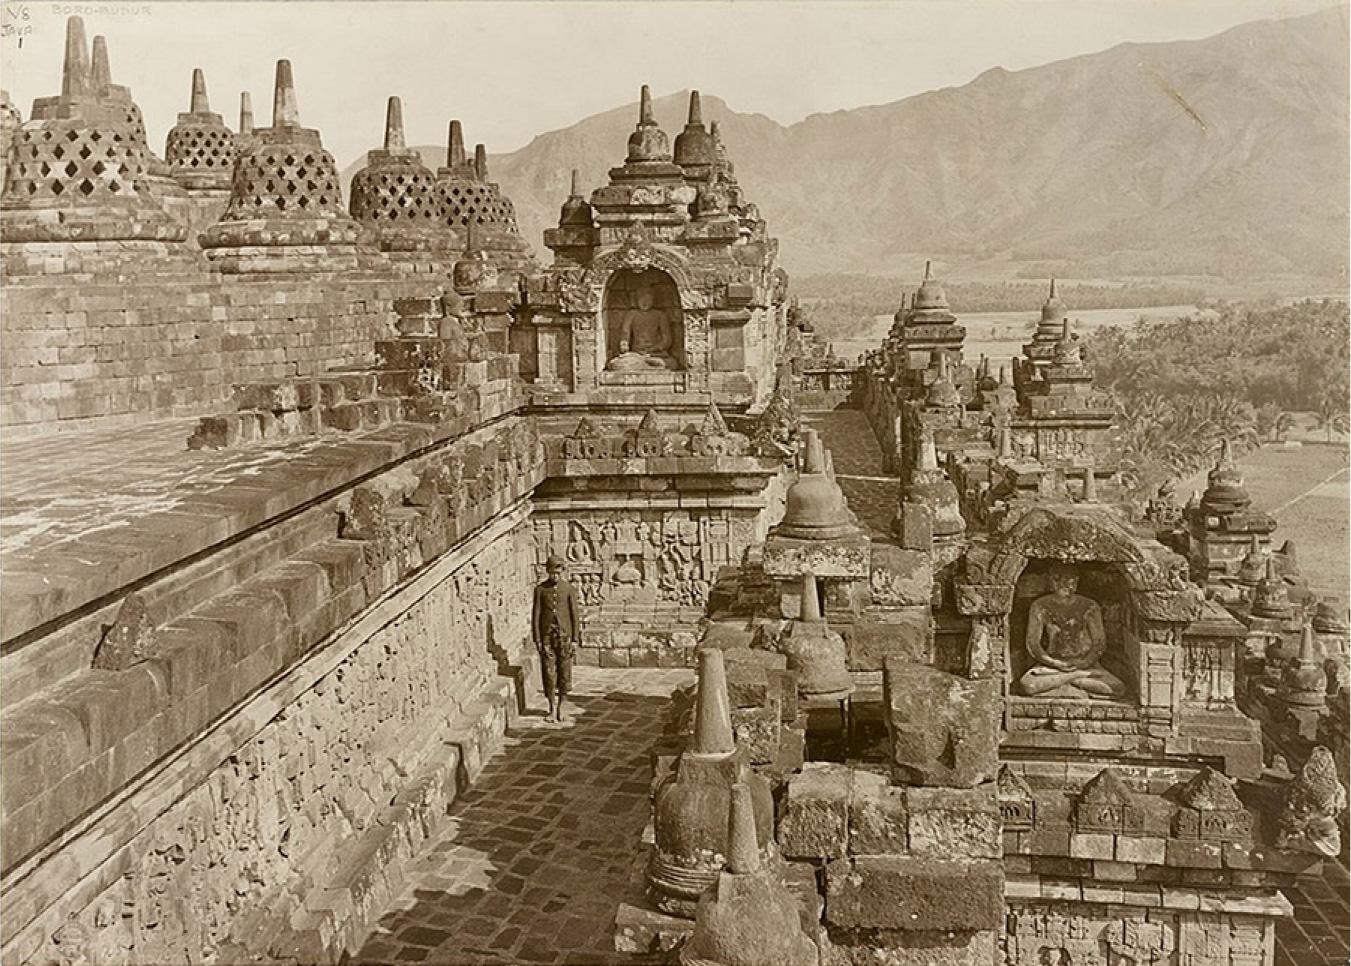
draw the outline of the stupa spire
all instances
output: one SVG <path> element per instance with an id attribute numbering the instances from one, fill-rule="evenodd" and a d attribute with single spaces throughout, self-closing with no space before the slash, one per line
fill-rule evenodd
<path id="1" fill-rule="evenodd" d="M 1008 426 L 1002 426 L 999 432 L 999 450 L 998 454 L 1000 459 L 1009 459 L 1013 457 L 1012 435 Z"/>
<path id="2" fill-rule="evenodd" d="M 92 87 L 95 93 L 103 93 L 112 83 L 110 64 L 106 38 L 102 35 L 96 35 L 93 39 L 92 56 L 90 74 Z"/>
<path id="3" fill-rule="evenodd" d="M 210 112 L 209 103 L 203 69 L 199 68 L 194 68 L 192 76 L 189 113 L 198 114 L 205 114 Z"/>
<path id="4" fill-rule="evenodd" d="M 931 260 L 926 260 L 923 280 L 927 281 L 932 279 L 932 264 Z"/>
<path id="5" fill-rule="evenodd" d="M 406 143 L 402 112 L 401 99 L 397 96 L 388 97 L 384 139 L 384 151 L 398 151 L 406 148 Z"/>
<path id="6" fill-rule="evenodd" d="M 1050 282 L 1049 298 L 1054 300 L 1057 296 L 1056 277 L 1051 277 Z"/>
<path id="7" fill-rule="evenodd" d="M 486 181 L 488 176 L 486 148 L 484 144 L 480 143 L 475 145 L 474 163 L 475 175 L 481 181 Z"/>
<path id="8" fill-rule="evenodd" d="M 807 429 L 803 431 L 804 443 L 804 457 L 802 473 L 807 474 L 819 474 L 825 472 L 825 461 L 821 441 L 815 429 Z"/>
<path id="9" fill-rule="evenodd" d="M 649 85 L 645 84 L 641 86 L 640 97 L 640 109 L 639 124 L 644 125 L 655 124 L 653 113 L 651 94 Z"/>
<path id="10" fill-rule="evenodd" d="M 276 65 L 274 91 L 273 119 L 272 124 L 273 128 L 288 127 L 297 127 L 300 123 L 297 98 L 294 84 L 291 64 L 288 59 L 279 59 Z"/>
<path id="11" fill-rule="evenodd" d="M 62 96 L 75 96 L 89 94 L 91 85 L 89 55 L 83 19 L 78 16 L 72 16 L 67 20 L 62 82 Z"/>
<path id="12" fill-rule="evenodd" d="M 699 756 L 724 758 L 731 755 L 735 750 L 731 723 L 723 652 L 716 648 L 704 648 L 699 651 L 698 684 L 694 733 L 687 753 Z"/>
<path id="13" fill-rule="evenodd" d="M 692 90 L 690 95 L 689 106 L 688 119 L 687 123 L 691 125 L 702 125 L 701 95 L 698 90 Z"/>
<path id="14" fill-rule="evenodd" d="M 570 198 L 581 198 L 580 182 L 579 169 L 573 168 L 571 171 Z"/>
<path id="15" fill-rule="evenodd" d="M 246 91 L 240 93 L 239 133 L 242 135 L 251 134 L 254 128 L 254 119 L 250 93 Z"/>
<path id="16" fill-rule="evenodd" d="M 450 120 L 448 142 L 447 167 L 453 168 L 465 164 L 466 158 L 461 121 L 457 119 Z"/>
<path id="17" fill-rule="evenodd" d="M 755 827 L 754 814 L 750 788 L 746 781 L 744 764 L 738 772 L 737 781 L 731 786 L 728 833 L 727 871 L 734 874 L 747 875 L 757 872 L 760 867 L 760 856 Z"/>
<path id="18" fill-rule="evenodd" d="M 938 465 L 935 442 L 931 434 L 926 433 L 921 436 L 917 469 L 923 471 L 938 471 Z"/>
<path id="19" fill-rule="evenodd" d="M 820 603 L 817 587 L 816 578 L 810 572 L 802 574 L 799 614 L 799 621 L 803 623 L 820 623 L 822 619 Z"/>

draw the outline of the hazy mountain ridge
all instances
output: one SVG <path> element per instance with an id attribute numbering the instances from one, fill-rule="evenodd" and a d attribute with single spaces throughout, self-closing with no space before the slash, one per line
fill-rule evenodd
<path id="1" fill-rule="evenodd" d="M 704 120 L 719 120 L 737 175 L 782 242 L 782 260 L 792 272 L 905 272 L 925 253 L 959 264 L 1023 260 L 1075 275 L 1312 275 L 1345 280 L 1347 268 L 1347 24 L 1341 7 L 1305 17 L 1246 24 L 1203 40 L 1122 46 L 1018 72 L 993 67 L 964 86 L 931 91 L 888 104 L 817 114 L 786 127 L 764 116 L 734 112 L 712 92 L 704 92 Z M 587 191 L 605 182 L 607 169 L 621 163 L 637 107 L 632 103 L 538 136 L 522 150 L 489 159 L 491 175 L 515 202 L 523 234 L 538 248 L 541 230 L 554 224 L 575 166 Z M 683 128 L 687 92 L 656 99 L 656 117 L 671 139 Z M 422 149 L 431 167 L 444 163 L 444 147 Z"/>

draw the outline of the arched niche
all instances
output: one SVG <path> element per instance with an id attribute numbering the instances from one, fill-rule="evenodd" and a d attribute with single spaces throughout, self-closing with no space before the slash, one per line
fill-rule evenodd
<path id="1" fill-rule="evenodd" d="M 622 267 L 609 276 L 603 298 L 603 348 L 604 368 L 611 371 L 645 371 L 682 370 L 687 367 L 684 342 L 683 314 L 677 285 L 670 275 L 658 268 L 649 267 L 639 270 Z M 630 338 L 627 354 L 620 348 L 627 334 Z"/>
<path id="2" fill-rule="evenodd" d="M 1130 581 L 1120 564 L 1096 561 L 1065 562 L 1051 558 L 1028 558 L 1014 585 L 1012 608 L 1009 614 L 1007 668 L 1011 695 L 1037 700 L 1063 700 L 1070 696 L 1063 694 L 1025 695 L 1019 683 L 1036 662 L 1028 647 L 1029 616 L 1035 603 L 1054 594 L 1053 573 L 1070 574 L 1074 579 L 1074 595 L 1089 600 L 1101 617 L 1106 645 L 1099 664 L 1125 686 L 1125 693 L 1115 700 L 1133 704 L 1139 694 L 1138 659 L 1134 652 L 1135 633 Z M 1086 695 L 1074 694 L 1073 700 L 1095 700 Z M 1093 607 L 1085 605 L 1082 612 L 1085 616 Z"/>

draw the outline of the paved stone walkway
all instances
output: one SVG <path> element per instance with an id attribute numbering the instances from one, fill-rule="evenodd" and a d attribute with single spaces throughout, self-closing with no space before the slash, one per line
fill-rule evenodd
<path id="1" fill-rule="evenodd" d="M 406 890 L 351 962 L 365 964 L 602 964 L 642 962 L 646 960 L 613 952 L 612 925 L 649 812 L 650 752 L 661 728 L 664 706 L 671 691 L 694 680 L 689 670 L 622 670 L 577 668 L 569 721 L 559 727 L 531 717 L 509 737 L 507 747 L 488 763 L 474 785 L 457 802 L 445 824 L 408 871 Z"/>
<path id="2" fill-rule="evenodd" d="M 1300 888 L 1287 891 L 1287 896 L 1295 907 L 1294 918 L 1278 924 L 1275 966 L 1343 966 L 1351 960 L 1351 910 L 1348 905 L 1348 889 L 1351 882 L 1345 857 L 1326 862 L 1321 880 L 1303 882 Z"/>
<path id="3" fill-rule="evenodd" d="M 862 410 L 841 408 L 826 412 L 809 412 L 802 415 L 808 425 L 818 430 L 824 445 L 830 451 L 836 478 L 851 508 L 858 517 L 861 525 L 874 537 L 888 537 L 891 521 L 895 514 L 899 497 L 900 478 L 883 474 L 881 448 Z"/>

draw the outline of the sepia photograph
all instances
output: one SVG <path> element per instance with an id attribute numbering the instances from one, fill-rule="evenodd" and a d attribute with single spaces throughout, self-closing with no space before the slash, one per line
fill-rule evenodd
<path id="1" fill-rule="evenodd" d="M 1351 962 L 1351 528 L 1351 0 L 0 0 L 0 964 L 16 966 L 1343 966 Z"/>

